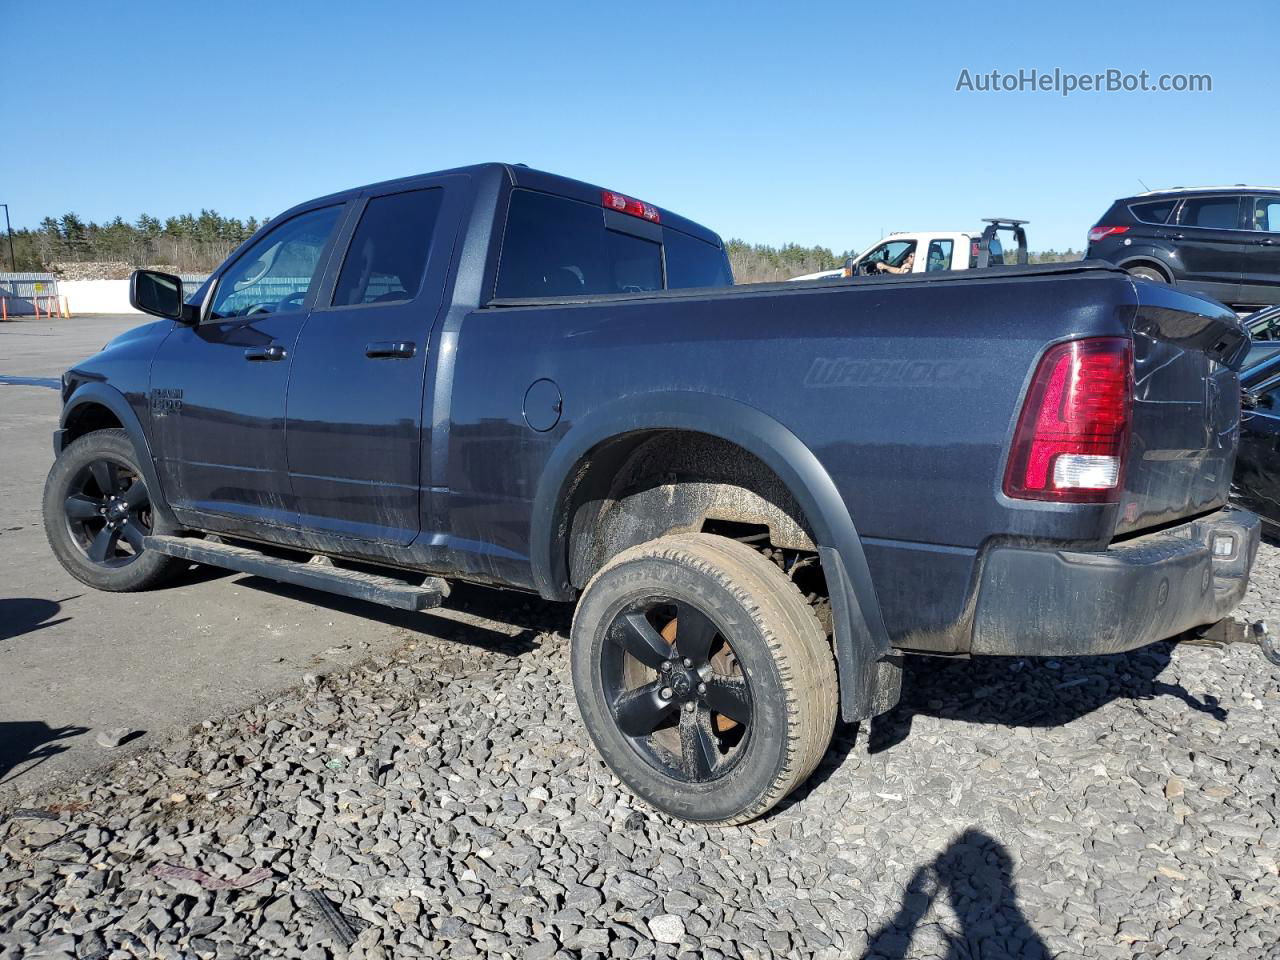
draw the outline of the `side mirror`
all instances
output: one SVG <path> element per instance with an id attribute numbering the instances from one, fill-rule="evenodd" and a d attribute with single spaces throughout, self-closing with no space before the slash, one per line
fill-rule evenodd
<path id="1" fill-rule="evenodd" d="M 194 311 L 187 307 L 184 300 L 182 280 L 176 276 L 152 270 L 138 270 L 131 273 L 129 297 L 131 306 L 135 309 L 148 314 L 187 323 L 194 322 Z"/>
<path id="2" fill-rule="evenodd" d="M 852 277 L 854 274 L 854 257 L 847 257 L 843 263 L 842 274 L 844 278 Z"/>

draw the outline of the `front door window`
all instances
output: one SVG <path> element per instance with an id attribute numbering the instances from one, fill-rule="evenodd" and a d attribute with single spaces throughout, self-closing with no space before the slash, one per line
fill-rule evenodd
<path id="1" fill-rule="evenodd" d="M 910 273 L 913 265 L 916 245 L 916 241 L 900 240 L 892 240 L 881 244 L 869 252 L 859 265 L 859 272 L 875 275 L 881 273 Z"/>
<path id="2" fill-rule="evenodd" d="M 332 206 L 301 214 L 280 225 L 261 238 L 220 276 L 209 319 L 219 320 L 245 316 L 300 311 L 312 286 L 319 278 L 321 256 L 341 210 L 341 206 Z"/>

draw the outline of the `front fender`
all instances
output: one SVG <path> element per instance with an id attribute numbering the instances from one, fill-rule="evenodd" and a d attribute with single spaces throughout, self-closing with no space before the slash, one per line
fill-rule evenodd
<path id="1" fill-rule="evenodd" d="M 100 381 L 87 381 L 77 386 L 65 402 L 60 419 L 60 429 L 55 435 L 55 453 L 61 453 L 68 425 L 78 410 L 88 404 L 107 408 L 120 423 L 132 442 L 150 496 L 152 509 L 160 520 L 171 527 L 179 526 L 168 505 L 159 482 L 146 433 L 140 421 L 125 396 L 114 387 Z"/>
<path id="2" fill-rule="evenodd" d="M 754 407 L 726 397 L 700 393 L 668 392 L 618 398 L 576 422 L 560 441 L 542 473 L 534 498 L 531 529 L 531 553 L 534 581 L 542 595 L 550 599 L 571 598 L 565 532 L 558 529 L 559 508 L 572 482 L 576 465 L 599 443 L 628 433 L 654 429 L 690 430 L 714 436 L 741 446 L 770 467 L 785 484 L 805 514 L 819 548 L 831 596 L 837 662 L 841 675 L 841 713 L 847 721 L 870 716 L 874 706 L 878 662 L 890 652 L 890 643 L 862 545 L 849 511 L 832 478 L 810 449 L 785 426 Z"/>

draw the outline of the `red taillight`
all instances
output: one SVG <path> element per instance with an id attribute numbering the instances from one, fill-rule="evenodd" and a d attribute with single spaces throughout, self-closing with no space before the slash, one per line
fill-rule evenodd
<path id="1" fill-rule="evenodd" d="M 606 208 L 614 210 L 644 219 L 655 223 L 660 221 L 659 211 L 654 206 L 624 195 L 611 191 L 603 190 L 601 196 L 602 205 Z"/>
<path id="2" fill-rule="evenodd" d="M 1029 388 L 1020 415 L 1003 484 L 1004 493 L 1011 498 L 1068 502 L 1116 502 L 1122 485 L 1132 398 L 1132 341 L 1125 338 L 1095 338 L 1066 342 L 1050 349 L 1040 361 Z"/>
<path id="3" fill-rule="evenodd" d="M 1108 236 L 1124 234 L 1130 230 L 1130 226 L 1110 226 L 1101 225 L 1091 228 L 1088 234 L 1088 240 L 1090 243 L 1098 241 Z"/>

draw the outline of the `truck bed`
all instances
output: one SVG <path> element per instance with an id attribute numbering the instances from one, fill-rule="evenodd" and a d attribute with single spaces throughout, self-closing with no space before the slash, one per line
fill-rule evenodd
<path id="1" fill-rule="evenodd" d="M 1004 280 L 1066 276 L 1085 273 L 1101 273 L 1127 277 L 1124 272 L 1104 261 L 1094 260 L 986 267 L 962 271 L 937 271 L 919 274 L 889 274 L 882 276 L 834 277 L 803 281 L 785 281 L 736 285 L 732 287 L 689 288 L 603 295 L 581 295 L 564 297 L 514 298 L 493 298 L 486 305 L 493 307 L 547 306 L 570 306 L 613 302 L 686 300 L 735 298 L 784 294 L 802 295 L 807 292 L 832 288 L 898 286 L 933 286 L 937 284 L 957 284 L 988 281 L 993 278 Z"/>

